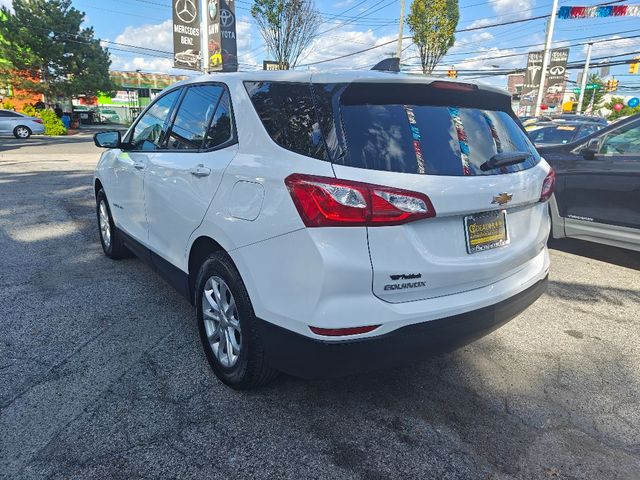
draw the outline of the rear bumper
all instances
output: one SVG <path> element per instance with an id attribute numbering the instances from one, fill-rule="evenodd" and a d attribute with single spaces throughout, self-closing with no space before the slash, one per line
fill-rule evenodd
<path id="1" fill-rule="evenodd" d="M 342 376 L 387 367 L 416 362 L 436 353 L 453 350 L 484 336 L 511 320 L 539 298 L 547 290 L 548 276 L 527 289 L 499 303 L 462 314 L 403 327 L 380 336 L 335 342 L 328 342 L 307 337 L 262 320 L 258 321 L 258 328 L 269 360 L 273 367 L 286 373 L 303 378 L 318 378 Z"/>

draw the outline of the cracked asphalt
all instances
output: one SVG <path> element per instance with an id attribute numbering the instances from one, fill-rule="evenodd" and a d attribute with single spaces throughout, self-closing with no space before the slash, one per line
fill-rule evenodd
<path id="1" fill-rule="evenodd" d="M 240 393 L 224 387 L 212 374 L 201 350 L 194 314 L 188 303 L 138 260 L 111 261 L 102 255 L 95 225 L 91 178 L 99 153 L 87 134 L 61 139 L 34 138 L 25 142 L 0 137 L 0 479 L 340 478 L 357 479 L 395 478 L 446 479 L 639 479 L 640 466 L 640 254 L 573 241 L 553 241 L 549 292 L 529 309 L 500 330 L 463 349 L 407 367 L 328 381 L 305 381 L 283 376 L 263 390 Z"/>

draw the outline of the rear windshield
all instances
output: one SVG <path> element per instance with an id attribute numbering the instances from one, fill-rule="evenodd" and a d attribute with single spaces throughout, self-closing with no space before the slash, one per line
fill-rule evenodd
<path id="1" fill-rule="evenodd" d="M 342 117 L 351 166 L 376 170 L 409 173 L 422 173 L 432 175 L 479 175 L 522 170 L 537 164 L 535 151 L 515 121 L 505 112 L 447 106 L 383 105 L 354 105 L 341 107 Z M 506 167 L 501 170 L 483 172 L 479 167 L 497 153 L 514 151 L 530 152 L 532 157 L 521 164 Z"/>
<path id="2" fill-rule="evenodd" d="M 578 128 L 577 126 L 565 125 L 559 126 L 551 126 L 535 129 L 529 132 L 529 137 L 534 143 L 541 144 L 563 144 L 570 143 L 576 136 Z"/>

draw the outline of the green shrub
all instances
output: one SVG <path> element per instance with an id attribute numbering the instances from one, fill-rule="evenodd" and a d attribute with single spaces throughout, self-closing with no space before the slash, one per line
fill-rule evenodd
<path id="1" fill-rule="evenodd" d="M 40 112 L 40 117 L 42 118 L 45 129 L 45 135 L 66 135 L 67 131 L 62 122 L 57 116 L 53 110 L 49 109 L 45 109 Z"/>
<path id="2" fill-rule="evenodd" d="M 27 104 L 23 107 L 22 112 L 23 114 L 33 117 L 38 117 L 38 113 L 37 110 L 31 105 Z"/>
<path id="3" fill-rule="evenodd" d="M 6 110 L 11 110 L 15 111 L 15 107 L 13 103 L 12 102 L 7 100 L 2 103 L 2 108 Z"/>

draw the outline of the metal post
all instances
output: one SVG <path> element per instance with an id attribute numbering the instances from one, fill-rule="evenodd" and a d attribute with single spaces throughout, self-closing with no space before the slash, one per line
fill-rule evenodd
<path id="1" fill-rule="evenodd" d="M 582 105 L 588 76 L 590 60 L 591 56 L 592 48 L 593 43 L 589 42 L 588 45 L 587 54 L 581 82 L 580 91 L 576 113 L 580 114 L 582 110 Z"/>
<path id="2" fill-rule="evenodd" d="M 399 29 L 397 47 L 396 53 L 396 57 L 400 59 L 402 52 L 403 30 L 404 25 L 405 5 L 405 0 L 400 0 L 400 8 Z"/>
<path id="3" fill-rule="evenodd" d="M 547 24 L 545 46 L 543 54 L 543 61 L 540 82 L 535 109 L 535 116 L 539 116 L 541 112 L 540 108 L 545 92 L 546 72 L 548 67 L 553 34 L 558 7 L 558 0 L 553 0 L 552 11 Z"/>
<path id="4" fill-rule="evenodd" d="M 200 9 L 201 19 L 200 26 L 201 54 L 201 68 L 204 74 L 208 73 L 209 60 L 208 43 L 208 19 L 207 0 L 200 0 Z"/>

